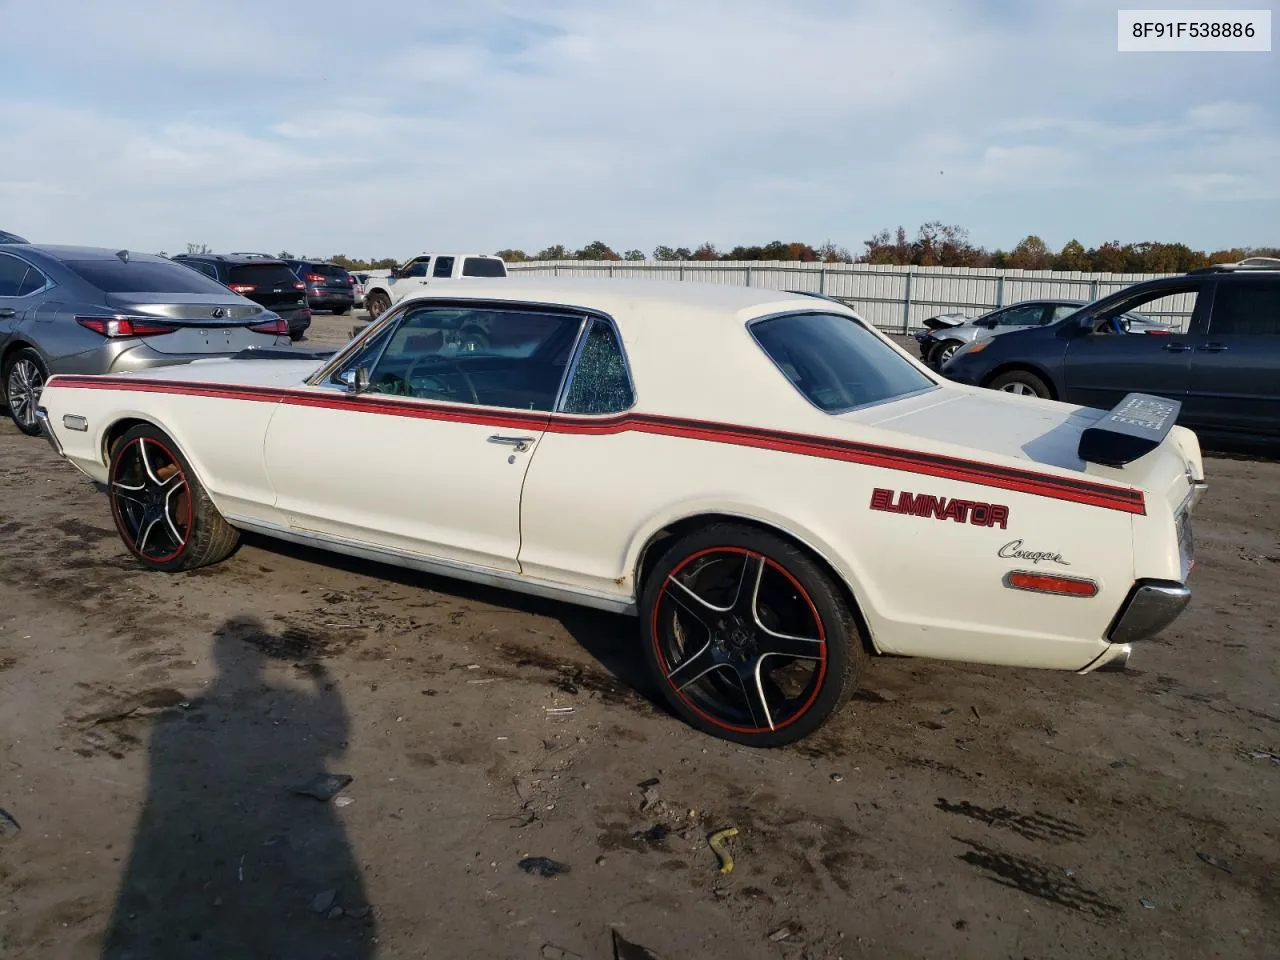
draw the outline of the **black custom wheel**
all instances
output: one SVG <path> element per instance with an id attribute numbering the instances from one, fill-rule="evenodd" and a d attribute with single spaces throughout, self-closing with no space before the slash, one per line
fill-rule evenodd
<path id="1" fill-rule="evenodd" d="M 385 294 L 375 292 L 366 298 L 366 309 L 372 319 L 375 319 L 392 306 L 388 298 Z"/>
<path id="2" fill-rule="evenodd" d="M 796 742 L 815 730 L 850 697 L 865 658 L 856 622 L 838 587 L 814 559 L 782 538 L 748 527 L 721 523 L 681 538 L 667 549 L 645 582 L 640 607 L 646 657 L 666 698 L 676 713 L 695 727 L 719 737 L 752 746 L 771 747 Z"/>
<path id="3" fill-rule="evenodd" d="M 109 469 L 108 492 L 117 529 L 128 550 L 149 568 L 168 571 L 187 570 L 217 562 L 229 555 L 238 543 L 238 532 L 223 519 L 171 439 L 154 426 L 140 425 L 129 430 L 113 445 Z"/>
<path id="4" fill-rule="evenodd" d="M 1051 400 L 1051 392 L 1044 380 L 1035 374 L 1024 370 L 1013 370 L 1002 374 L 993 379 L 988 386 L 992 389 L 1027 396 L 1034 396 Z"/>
<path id="5" fill-rule="evenodd" d="M 40 394 L 47 376 L 47 371 L 39 355 L 31 348 L 22 348 L 7 360 L 3 372 L 4 396 L 11 417 L 19 429 L 26 434 L 34 436 L 40 434 L 40 426 L 36 414 Z"/>

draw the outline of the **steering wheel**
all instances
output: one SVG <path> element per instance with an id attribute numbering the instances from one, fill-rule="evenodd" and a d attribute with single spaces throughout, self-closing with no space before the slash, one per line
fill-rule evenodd
<path id="1" fill-rule="evenodd" d="M 412 394 L 412 382 L 414 374 L 418 367 L 427 363 L 438 363 L 447 365 L 453 368 L 462 379 L 468 389 L 472 403 L 479 405 L 480 403 L 476 389 L 466 372 L 456 361 L 436 355 L 428 355 L 419 358 L 411 363 L 404 374 L 404 380 L 411 396 Z"/>

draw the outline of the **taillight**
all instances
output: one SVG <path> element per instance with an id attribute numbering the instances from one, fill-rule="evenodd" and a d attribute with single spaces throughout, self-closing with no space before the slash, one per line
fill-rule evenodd
<path id="1" fill-rule="evenodd" d="M 152 336 L 167 334 L 175 331 L 175 327 L 133 318 L 77 317 L 76 321 L 82 326 L 107 338 L 118 338 Z"/>
<path id="2" fill-rule="evenodd" d="M 328 279 L 323 275 L 312 273 L 304 275 L 304 279 L 309 282 L 318 283 L 322 283 Z"/>
<path id="3" fill-rule="evenodd" d="M 355 285 L 355 281 L 354 277 L 348 276 L 348 281 L 349 285 L 353 286 Z"/>
<path id="4" fill-rule="evenodd" d="M 250 329 L 260 333 L 279 336 L 284 336 L 289 334 L 288 322 L 283 318 L 277 318 L 274 320 L 250 326 Z"/>
<path id="5" fill-rule="evenodd" d="M 305 290 L 306 288 L 304 283 L 300 281 L 294 283 L 294 288 L 298 290 Z"/>
<path id="6" fill-rule="evenodd" d="M 255 290 L 256 286 L 252 284 L 234 283 L 230 283 L 228 286 L 230 290 L 238 294 L 245 294 Z"/>

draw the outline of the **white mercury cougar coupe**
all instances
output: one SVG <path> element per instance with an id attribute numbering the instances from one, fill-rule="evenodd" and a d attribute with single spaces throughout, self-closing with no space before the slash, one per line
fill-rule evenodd
<path id="1" fill-rule="evenodd" d="M 637 616 L 644 653 L 673 711 L 703 731 L 753 746 L 785 745 L 811 733 L 851 695 L 869 654 L 893 654 L 1085 672 L 1124 667 L 1132 643 L 1163 629 L 1186 606 L 1192 546 L 1188 514 L 1204 482 L 1198 441 L 1175 423 L 1177 402 L 1133 394 L 1110 413 L 961 386 L 941 380 L 840 303 L 803 295 L 696 283 L 516 279 L 436 283 L 396 305 L 330 359 L 281 359 L 274 350 L 124 375 L 51 377 L 42 393 L 40 418 L 55 449 L 106 489 L 117 528 L 134 557 L 155 570 L 185 570 L 226 559 L 241 530 Z"/>

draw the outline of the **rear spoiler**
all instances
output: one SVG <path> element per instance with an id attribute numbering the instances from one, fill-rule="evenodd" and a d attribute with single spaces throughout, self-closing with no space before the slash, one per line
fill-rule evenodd
<path id="1" fill-rule="evenodd" d="M 1158 447 L 1175 424 L 1181 407 L 1180 401 L 1138 393 L 1130 393 L 1115 407 L 1082 432 L 1078 448 L 1078 456 L 1084 461 L 1112 467 L 1121 467 L 1140 458 Z"/>

